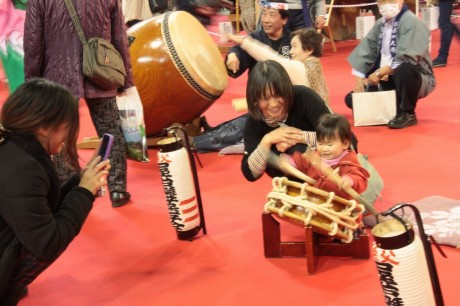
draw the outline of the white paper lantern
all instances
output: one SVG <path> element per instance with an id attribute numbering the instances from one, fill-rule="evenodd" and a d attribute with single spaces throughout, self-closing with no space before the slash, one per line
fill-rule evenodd
<path id="1" fill-rule="evenodd" d="M 389 219 L 377 224 L 371 231 L 375 239 L 372 249 L 384 295 L 387 305 L 424 306 L 432 306 L 436 305 L 434 296 L 427 262 L 422 243 L 419 237 L 415 235 L 411 224 L 406 221 L 405 225 L 400 221 L 396 219 Z"/>
<path id="2" fill-rule="evenodd" d="M 180 139 L 172 137 L 158 141 L 159 151 L 157 155 L 157 160 L 168 206 L 170 220 L 177 233 L 177 237 L 182 240 L 190 240 L 200 231 L 200 216 L 190 162 L 188 152 L 182 145 Z"/>

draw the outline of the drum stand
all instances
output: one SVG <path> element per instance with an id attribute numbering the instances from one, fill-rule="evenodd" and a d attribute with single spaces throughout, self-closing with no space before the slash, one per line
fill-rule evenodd
<path id="1" fill-rule="evenodd" d="M 313 275 L 316 271 L 316 266 L 319 256 L 329 256 L 350 257 L 354 259 L 368 259 L 370 255 L 368 234 L 365 228 L 361 230 L 359 236 L 354 239 L 351 243 L 345 243 L 326 237 L 314 232 L 311 226 L 305 226 L 305 241 L 285 242 L 281 242 L 280 223 L 269 213 L 263 213 L 262 217 L 264 248 L 264 253 L 266 258 L 299 257 L 306 257 L 308 274 Z"/>

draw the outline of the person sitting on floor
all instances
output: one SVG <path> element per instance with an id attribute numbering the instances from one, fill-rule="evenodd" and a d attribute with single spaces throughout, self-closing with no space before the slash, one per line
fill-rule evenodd
<path id="1" fill-rule="evenodd" d="M 261 17 L 262 23 L 262 29 L 255 31 L 250 34 L 252 38 L 261 42 L 285 57 L 289 59 L 290 43 L 290 36 L 291 32 L 285 27 L 288 17 L 287 5 L 283 3 L 262 2 L 262 13 Z M 234 46 L 229 51 L 225 59 L 228 75 L 234 78 L 236 78 L 243 74 L 247 69 L 251 70 L 258 61 L 255 59 L 239 46 Z"/>
<path id="2" fill-rule="evenodd" d="M 228 36 L 230 40 L 238 44 L 255 59 L 258 61 L 273 60 L 279 62 L 287 71 L 291 80 L 294 85 L 304 85 L 314 90 L 329 105 L 329 92 L 327 87 L 323 70 L 320 59 L 323 53 L 322 44 L 323 37 L 313 29 L 302 29 L 291 33 L 291 40 L 290 59 L 280 55 L 270 48 L 249 36 L 240 36 L 229 34 Z"/>
<path id="3" fill-rule="evenodd" d="M 347 199 L 353 199 L 345 190 L 350 187 L 359 193 L 364 192 L 367 187 L 369 175 L 368 171 L 360 164 L 355 151 L 350 149 L 351 139 L 352 134 L 350 125 L 348 121 L 344 116 L 337 114 L 325 114 L 319 120 L 316 130 L 317 145 L 316 150 L 310 153 L 294 152 L 292 156 L 292 160 L 296 168 L 304 173 L 311 178 L 316 181 L 312 186 L 325 191 L 333 192 L 337 195 Z M 338 184 L 330 179 L 321 169 L 332 167 L 340 175 L 341 179 Z M 313 165 L 315 157 L 321 157 L 318 159 L 322 165 Z M 309 154 L 314 154 L 311 158 Z"/>
<path id="4" fill-rule="evenodd" d="M 324 75 L 321 63 L 319 58 L 322 54 L 322 35 L 311 29 L 302 29 L 291 34 L 291 48 L 290 53 L 291 59 L 286 58 L 264 44 L 249 36 L 228 35 L 230 40 L 240 45 L 250 56 L 258 61 L 273 60 L 281 64 L 286 70 L 294 86 L 295 85 L 304 85 L 314 90 L 323 100 L 327 105 L 329 100 L 329 94 Z M 200 152 L 204 152 L 211 151 L 225 147 L 235 145 L 233 152 L 241 153 L 242 149 L 237 144 L 243 139 L 244 125 L 249 115 L 245 114 L 234 119 L 225 122 L 211 129 L 209 129 L 199 136 L 194 137 L 195 148 Z M 354 140 L 354 144 L 357 148 L 357 140 Z"/>
<path id="5" fill-rule="evenodd" d="M 242 173 L 248 181 L 256 181 L 266 172 L 270 177 L 285 176 L 278 159 L 281 152 L 291 154 L 295 151 L 305 152 L 307 147 L 316 145 L 316 138 L 315 131 L 319 118 L 324 114 L 329 114 L 330 110 L 319 96 L 310 88 L 299 85 L 293 85 L 286 70 L 277 62 L 270 60 L 256 64 L 249 76 L 246 91 L 249 113 L 249 117 L 246 122 L 244 130 L 244 153 L 242 161 Z"/>

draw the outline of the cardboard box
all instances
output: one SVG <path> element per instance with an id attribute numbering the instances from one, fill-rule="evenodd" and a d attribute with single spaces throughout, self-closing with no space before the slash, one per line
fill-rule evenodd
<path id="1" fill-rule="evenodd" d="M 439 7 L 435 6 L 431 6 L 429 7 L 425 7 L 420 10 L 421 14 L 421 19 L 431 31 L 436 29 L 439 28 L 438 22 L 439 14 Z"/>
<path id="2" fill-rule="evenodd" d="M 360 16 L 356 17 L 356 39 L 363 39 L 374 25 L 375 23 L 375 16 L 373 15 L 368 15 L 366 16 Z"/>

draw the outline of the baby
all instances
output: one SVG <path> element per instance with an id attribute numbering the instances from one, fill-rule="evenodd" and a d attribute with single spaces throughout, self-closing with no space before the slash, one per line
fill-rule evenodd
<path id="1" fill-rule="evenodd" d="M 347 199 L 353 198 L 344 191 L 349 187 L 353 188 L 358 194 L 366 191 L 369 175 L 368 171 L 362 167 L 358 160 L 357 155 L 354 151 L 349 148 L 351 141 L 351 128 L 349 122 L 344 116 L 336 114 L 324 114 L 320 119 L 316 130 L 317 146 L 316 150 L 310 153 L 295 152 L 292 156 L 293 161 L 297 169 L 316 181 L 313 187 L 329 192 L 333 192 L 337 195 Z M 329 179 L 322 170 L 330 167 L 341 176 L 340 182 L 335 182 Z M 314 160 L 320 160 L 319 164 L 314 166 Z"/>

